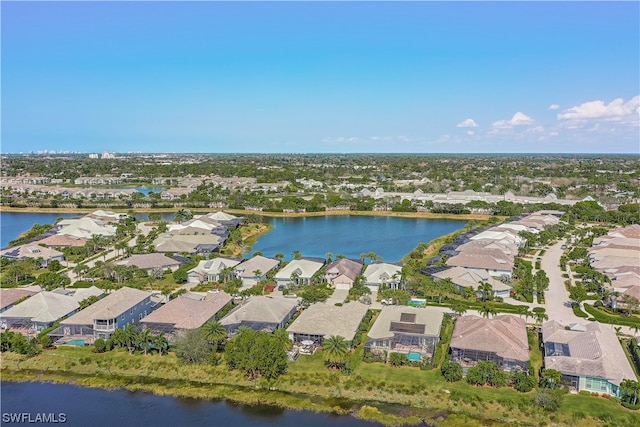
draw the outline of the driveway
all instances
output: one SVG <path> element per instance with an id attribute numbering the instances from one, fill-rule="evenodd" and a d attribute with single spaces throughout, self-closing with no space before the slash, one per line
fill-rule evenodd
<path id="1" fill-rule="evenodd" d="M 550 247 L 549 247 L 541 259 L 541 267 L 546 273 L 549 280 L 549 289 L 545 293 L 546 311 L 550 320 L 555 320 L 564 325 L 572 323 L 584 321 L 584 320 L 574 315 L 569 298 L 569 293 L 566 289 L 564 284 L 565 278 L 562 277 L 563 272 L 560 267 L 559 261 L 563 251 L 560 247 L 566 242 L 563 240 Z"/>

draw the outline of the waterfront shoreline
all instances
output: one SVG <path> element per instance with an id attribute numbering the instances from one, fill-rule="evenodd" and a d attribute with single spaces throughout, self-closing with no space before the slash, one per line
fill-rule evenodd
<path id="1" fill-rule="evenodd" d="M 142 208 L 120 209 L 116 208 L 112 209 L 108 208 L 50 208 L 28 207 L 22 208 L 6 206 L 0 206 L 0 213 L 4 212 L 9 213 L 25 213 L 25 214 L 36 213 L 88 214 L 100 209 L 107 209 L 116 212 L 125 213 L 132 211 L 139 213 L 174 213 L 184 209 L 190 209 L 193 213 L 222 211 L 245 216 L 250 215 L 254 215 L 266 217 L 297 218 L 332 216 L 370 216 L 389 217 L 412 218 L 435 219 L 445 219 L 466 221 L 473 220 L 486 220 L 495 216 L 484 214 L 455 214 L 420 212 L 367 211 L 328 211 L 291 213 L 241 210 L 242 209 L 190 208 L 179 207 L 169 208 Z M 506 218 L 497 215 L 496 218 Z"/>

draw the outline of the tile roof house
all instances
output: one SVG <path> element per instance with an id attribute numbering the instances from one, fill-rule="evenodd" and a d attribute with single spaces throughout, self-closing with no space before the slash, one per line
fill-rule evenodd
<path id="1" fill-rule="evenodd" d="M 529 347 L 525 321 L 517 316 L 509 315 L 500 315 L 490 319 L 480 317 L 472 315 L 458 317 L 455 325 L 451 342 L 451 360 L 460 363 L 465 367 L 472 366 L 479 361 L 491 361 L 497 364 L 501 369 L 509 371 L 527 371 L 527 363 L 529 359 Z"/>
<path id="2" fill-rule="evenodd" d="M 69 235 L 63 234 L 54 234 L 48 236 L 44 238 L 33 242 L 33 243 L 38 245 L 42 244 L 51 247 L 81 247 L 85 245 L 88 239 L 83 237 L 77 237 Z"/>
<path id="3" fill-rule="evenodd" d="M 254 330 L 263 330 L 271 332 L 284 326 L 293 316 L 297 310 L 297 300 L 285 298 L 274 298 L 266 296 L 255 296 L 247 299 L 221 319 L 220 322 L 227 330 L 228 334 L 233 335 L 241 325 Z"/>
<path id="4" fill-rule="evenodd" d="M 199 328 L 209 321 L 215 319 L 216 315 L 228 304 L 232 301 L 232 297 L 224 292 L 209 292 L 205 295 L 190 293 L 181 295 L 165 304 L 142 319 L 140 322 L 141 327 L 150 329 L 156 332 L 164 332 L 171 338 L 178 330 L 190 330 Z"/>
<path id="5" fill-rule="evenodd" d="M 542 326 L 542 337 L 544 348 L 544 367 L 562 372 L 562 383 L 577 391 L 586 390 L 600 393 L 604 393 L 620 397 L 620 384 L 625 379 L 636 380 L 635 374 L 625 354 L 611 325 L 603 325 L 596 321 L 585 325 L 577 324 L 571 325 L 569 331 L 562 325 L 555 321 L 547 321 Z"/>
<path id="6" fill-rule="evenodd" d="M 481 293 L 478 290 L 481 283 L 489 283 L 492 287 L 494 296 L 509 297 L 512 287 L 490 276 L 486 270 L 469 269 L 464 267 L 459 267 L 457 266 L 433 273 L 431 276 L 437 280 L 450 279 L 452 283 L 454 283 L 458 289 L 471 288 L 481 297 Z"/>
<path id="7" fill-rule="evenodd" d="M 87 336 L 107 339 L 117 329 L 122 329 L 128 324 L 137 325 L 142 318 L 152 312 L 155 308 L 155 304 L 151 299 L 151 293 L 127 287 L 123 287 L 106 296 L 102 299 L 61 322 L 58 329 L 49 335 L 53 337 L 68 336 Z"/>
<path id="8" fill-rule="evenodd" d="M 179 234 L 163 233 L 153 243 L 156 251 L 164 253 L 180 253 L 185 252 L 190 254 L 201 253 L 210 253 L 219 249 L 224 244 L 224 239 L 220 236 L 213 234 L 197 234 L 199 235 L 189 234 L 185 235 Z"/>
<path id="9" fill-rule="evenodd" d="M 137 254 L 116 262 L 116 265 L 134 266 L 146 271 L 150 274 L 156 269 L 168 270 L 174 271 L 178 269 L 181 263 L 161 253 L 152 253 L 150 254 Z"/>
<path id="10" fill-rule="evenodd" d="M 374 263 L 367 265 L 363 273 L 365 280 L 365 284 L 373 290 L 377 290 L 380 285 L 385 285 L 398 290 L 402 285 L 402 268 L 401 264 L 380 262 L 381 263 Z"/>
<path id="11" fill-rule="evenodd" d="M 294 283 L 297 285 L 306 285 L 310 284 L 312 277 L 323 267 L 324 263 L 316 259 L 302 258 L 300 259 L 295 259 L 291 261 L 283 268 L 275 274 L 274 279 L 278 284 L 283 284 L 288 285 Z"/>
<path id="12" fill-rule="evenodd" d="M 39 291 L 30 290 L 18 288 L 0 288 L 0 313 L 2 313 L 9 309 L 19 302 L 38 293 Z"/>
<path id="13" fill-rule="evenodd" d="M 232 258 L 219 257 L 207 260 L 201 260 L 196 267 L 188 271 L 187 278 L 188 283 L 203 283 L 219 281 L 223 279 L 222 274 L 225 269 L 232 269 L 242 261 L 240 260 Z M 232 270 L 228 273 L 231 275 L 235 274 Z"/>
<path id="14" fill-rule="evenodd" d="M 0 323 L 3 329 L 23 329 L 31 331 L 39 332 L 51 326 L 60 319 L 76 312 L 79 308 L 79 301 L 72 296 L 60 294 L 52 292 L 43 291 L 38 293 L 0 314 Z"/>
<path id="15" fill-rule="evenodd" d="M 311 340 L 318 344 L 322 344 L 325 339 L 334 336 L 340 336 L 346 339 L 348 342 L 352 342 L 368 309 L 368 306 L 358 302 L 351 302 L 341 306 L 330 305 L 323 303 L 317 303 L 310 306 L 302 312 L 290 326 L 287 330 L 290 339 L 294 342 L 300 342 L 306 340 Z"/>
<path id="16" fill-rule="evenodd" d="M 12 247 L 0 251 L 0 257 L 17 260 L 30 259 L 37 259 L 41 258 L 43 262 L 43 267 L 45 267 L 52 261 L 56 260 L 61 262 L 64 261 L 64 254 L 54 249 L 36 245 L 36 244 L 31 243 Z"/>
<path id="17" fill-rule="evenodd" d="M 484 271 L 488 272 L 491 276 L 498 277 L 506 276 L 511 277 L 512 272 L 514 265 L 514 257 L 505 255 L 503 252 L 497 249 L 487 249 L 475 250 L 466 250 L 457 255 L 447 259 L 446 265 L 454 267 L 457 266 L 476 271 L 480 274 Z"/>
<path id="18" fill-rule="evenodd" d="M 436 345 L 439 340 L 441 327 L 444 313 L 431 307 L 419 308 L 403 306 L 384 306 L 368 334 L 368 339 L 365 345 L 365 351 L 379 357 L 387 357 L 392 353 L 410 354 L 410 353 L 419 355 L 421 360 L 432 360 Z"/>
<path id="19" fill-rule="evenodd" d="M 350 289 L 353 285 L 356 277 L 361 274 L 364 267 L 364 264 L 360 261 L 353 260 L 345 258 L 337 259 L 327 266 L 326 271 L 325 278 L 330 285 L 331 286 L 337 289 Z"/>
<path id="20" fill-rule="evenodd" d="M 235 267 L 235 275 L 242 280 L 242 287 L 250 287 L 255 285 L 259 282 L 267 277 L 267 273 L 275 269 L 280 265 L 280 261 L 272 258 L 268 258 L 260 255 L 257 255 L 242 262 Z"/>

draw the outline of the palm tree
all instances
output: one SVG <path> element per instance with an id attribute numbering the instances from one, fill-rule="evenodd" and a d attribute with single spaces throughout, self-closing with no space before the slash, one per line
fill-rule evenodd
<path id="1" fill-rule="evenodd" d="M 528 316 L 529 318 L 532 314 L 532 312 L 530 311 L 528 306 L 521 305 L 523 306 L 517 306 L 516 312 L 521 318 L 524 314 L 525 318 L 525 323 L 528 319 Z"/>
<path id="2" fill-rule="evenodd" d="M 160 333 L 160 334 L 154 337 L 153 342 L 154 347 L 158 350 L 158 354 L 160 355 L 167 354 L 168 352 L 169 344 L 163 332 Z"/>
<path id="3" fill-rule="evenodd" d="M 301 252 L 298 250 L 294 250 L 292 253 L 293 260 L 294 259 L 300 259 L 302 256 Z"/>
<path id="4" fill-rule="evenodd" d="M 292 347 L 293 342 L 289 338 L 288 334 L 285 329 L 281 328 L 273 332 L 274 337 L 279 344 L 283 346 L 282 347 L 285 351 L 289 351 Z"/>
<path id="5" fill-rule="evenodd" d="M 297 279 L 298 280 L 300 276 L 298 272 L 296 271 L 295 271 L 291 273 L 290 278 L 292 282 L 296 285 L 298 285 Z"/>
<path id="6" fill-rule="evenodd" d="M 331 252 L 328 252 L 325 254 L 327 259 L 327 263 L 331 263 L 332 261 L 333 255 L 335 255 Z"/>
<path id="7" fill-rule="evenodd" d="M 536 321 L 536 323 L 541 324 L 545 321 L 549 319 L 549 317 L 546 313 L 545 309 L 541 307 L 537 307 L 533 309 L 533 315 Z"/>
<path id="8" fill-rule="evenodd" d="M 482 301 L 486 301 L 494 299 L 493 298 L 493 290 L 492 285 L 486 282 L 480 282 L 480 284 L 478 287 L 478 291 L 480 291 L 482 295 Z"/>
<path id="9" fill-rule="evenodd" d="M 206 340 L 214 346 L 217 352 L 219 345 L 227 336 L 227 332 L 224 326 L 219 322 L 215 320 L 211 320 L 202 326 Z"/>
<path id="10" fill-rule="evenodd" d="M 638 401 L 638 396 L 640 393 L 640 382 L 628 379 L 624 379 L 620 385 L 621 394 L 623 398 L 629 398 L 629 403 L 636 405 Z"/>
<path id="11" fill-rule="evenodd" d="M 461 301 L 453 301 L 450 307 L 453 312 L 457 315 L 460 316 L 464 315 L 467 311 L 467 307 L 466 304 Z"/>
<path id="12" fill-rule="evenodd" d="M 478 312 L 483 316 L 481 317 L 489 318 L 490 316 L 494 316 L 498 313 L 493 303 L 484 302 L 481 306 L 478 310 Z"/>
<path id="13" fill-rule="evenodd" d="M 84 275 L 89 269 L 87 265 L 82 263 L 78 263 L 73 269 L 72 271 L 81 279 L 82 279 Z"/>
<path id="14" fill-rule="evenodd" d="M 276 253 L 274 256 L 274 258 L 280 261 L 282 261 L 285 257 L 286 256 L 282 253 Z"/>
<path id="15" fill-rule="evenodd" d="M 332 336 L 324 340 L 323 346 L 325 362 L 329 367 L 333 367 L 341 370 L 346 364 L 350 348 L 348 341 L 344 338 L 340 336 Z"/>
<path id="16" fill-rule="evenodd" d="M 124 329 L 123 342 L 125 346 L 126 346 L 131 356 L 134 353 L 138 343 L 138 336 L 139 336 L 137 327 L 129 322 Z"/>
<path id="17" fill-rule="evenodd" d="M 152 344 L 153 344 L 154 338 L 151 333 L 151 329 L 146 328 L 139 332 L 137 340 L 139 346 L 143 351 L 144 355 L 146 355 L 150 349 Z"/>

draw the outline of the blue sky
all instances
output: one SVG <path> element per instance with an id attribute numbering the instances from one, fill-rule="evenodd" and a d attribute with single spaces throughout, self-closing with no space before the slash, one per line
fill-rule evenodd
<path id="1" fill-rule="evenodd" d="M 73 2 L 15 3 L 2 1 L 2 153 L 44 150 L 175 152 L 409 152 L 429 153 L 556 152 L 640 153 L 640 6 L 638 2 L 533 2 L 283 3 Z"/>

